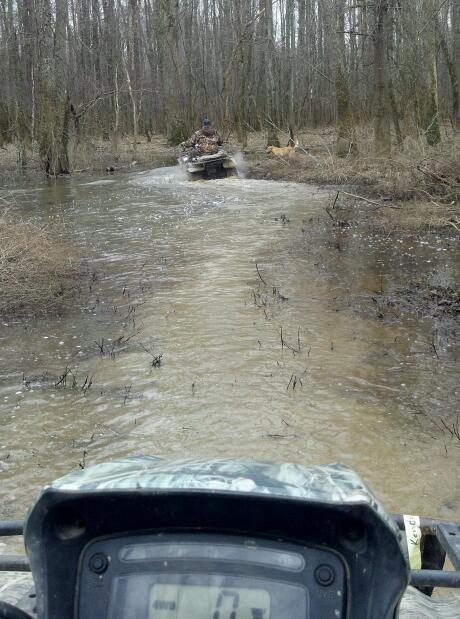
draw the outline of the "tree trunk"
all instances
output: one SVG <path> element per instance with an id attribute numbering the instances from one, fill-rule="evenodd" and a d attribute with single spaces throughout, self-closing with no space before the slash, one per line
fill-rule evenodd
<path id="1" fill-rule="evenodd" d="M 426 54 L 426 59 L 428 71 L 428 80 L 426 112 L 426 138 L 429 145 L 432 146 L 437 145 L 441 140 L 439 116 L 438 95 L 438 76 L 437 67 L 435 13 L 433 0 L 424 0 L 425 15 L 428 20 L 425 36 Z"/>
<path id="2" fill-rule="evenodd" d="M 457 118 L 459 110 L 459 87 L 457 77 L 456 69 L 452 60 L 444 34 L 441 29 L 438 19 L 436 17 L 436 32 L 439 42 L 440 48 L 443 54 L 451 83 L 452 97 L 452 120 L 455 126 L 457 123 Z"/>
<path id="3" fill-rule="evenodd" d="M 389 106 L 388 69 L 387 46 L 387 39 L 389 27 L 389 13 L 388 0 L 375 0 L 374 7 L 375 26 L 374 41 L 374 78 L 375 82 L 374 107 L 374 133 L 375 151 L 378 156 L 388 156 L 391 151 L 391 142 Z"/>
<path id="4" fill-rule="evenodd" d="M 460 129 L 460 104 L 459 100 L 460 80 L 460 4 L 459 0 L 454 0 L 452 14 L 452 24 L 454 44 L 453 45 L 453 62 L 455 69 L 456 83 L 456 87 L 455 89 L 457 94 L 456 107 L 454 110 L 454 123 L 456 127 Z"/>
<path id="5" fill-rule="evenodd" d="M 266 36 L 266 81 L 265 85 L 266 89 L 267 105 L 266 110 L 267 108 L 268 115 L 272 122 L 278 122 L 275 113 L 275 103 L 276 91 L 274 75 L 274 56 L 273 23 L 273 13 L 272 0 L 265 0 L 266 20 L 265 18 Z"/>
<path id="6" fill-rule="evenodd" d="M 37 4 L 37 20 L 40 28 L 41 34 L 38 44 L 39 63 L 38 88 L 38 130 L 39 152 L 41 165 L 46 174 L 53 176 L 57 174 L 59 168 L 57 144 L 55 132 L 56 128 L 56 109 L 57 105 L 54 86 L 54 56 L 53 51 L 54 37 L 51 8 L 49 0 L 40 0 Z"/>
<path id="7" fill-rule="evenodd" d="M 388 78 L 388 94 L 394 128 L 398 145 L 402 145 L 403 141 L 403 136 L 400 119 L 400 110 L 395 93 L 394 82 L 391 76 L 391 72 L 389 69 Z M 390 24 L 396 24 L 399 16 L 399 7 L 395 5 L 396 0 L 389 0 L 389 24 L 388 41 L 387 45 L 388 51 L 388 59 L 395 63 L 395 49 L 394 42 L 395 28 Z"/>
<path id="8" fill-rule="evenodd" d="M 341 157 L 356 153 L 357 149 L 354 121 L 354 116 L 353 107 L 349 90 L 346 63 L 346 58 L 345 37 L 344 33 L 345 27 L 345 16 L 346 0 L 336 0 L 335 10 L 336 12 L 336 29 L 337 33 L 336 54 L 336 77 L 335 81 L 336 87 L 337 123 L 337 131 L 336 154 Z"/>
<path id="9" fill-rule="evenodd" d="M 58 174 L 70 174 L 70 168 L 68 148 L 69 142 L 70 112 L 69 78 L 67 48 L 68 5 L 66 0 L 56 0 L 56 16 L 54 46 L 54 59 L 55 89 L 54 98 L 56 102 L 55 127 L 54 133 L 56 137 L 58 154 L 57 171 Z"/>

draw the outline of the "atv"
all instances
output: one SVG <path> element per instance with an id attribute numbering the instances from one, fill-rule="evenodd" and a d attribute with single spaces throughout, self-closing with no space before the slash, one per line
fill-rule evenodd
<path id="1" fill-rule="evenodd" d="M 223 150 L 220 150 L 214 154 L 198 156 L 194 155 L 193 150 L 190 152 L 185 152 L 181 154 L 178 160 L 179 164 L 187 173 L 190 180 L 195 180 L 199 179 L 203 180 L 227 178 L 238 174 L 236 160 Z"/>

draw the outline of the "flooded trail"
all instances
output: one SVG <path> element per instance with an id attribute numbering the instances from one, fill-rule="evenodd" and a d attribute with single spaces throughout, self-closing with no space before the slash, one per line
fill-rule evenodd
<path id="1" fill-rule="evenodd" d="M 333 238 L 324 223 L 324 209 L 335 193 L 296 184 L 232 179 L 190 184 L 176 177 L 173 168 L 97 181 L 73 179 L 14 193 L 15 210 L 46 224 L 58 225 L 88 260 L 90 275 L 73 310 L 63 316 L 30 321 L 4 320 L 0 333 L 0 470 L 1 482 L 0 518 L 21 517 L 39 485 L 76 467 L 134 454 L 154 454 L 165 457 L 224 456 L 285 460 L 307 464 L 340 461 L 358 470 L 390 510 L 453 518 L 460 512 L 459 441 L 441 425 L 445 409 L 450 414 L 458 401 L 458 348 L 449 338 L 439 340 L 433 353 L 433 333 L 441 334 L 433 319 L 403 315 L 391 322 L 357 313 L 352 307 L 384 281 L 398 282 L 402 273 L 424 264 L 426 269 L 458 279 L 459 250 L 447 242 L 433 247 L 403 239 L 399 248 L 378 239 L 363 238 L 354 230 L 341 231 Z"/>

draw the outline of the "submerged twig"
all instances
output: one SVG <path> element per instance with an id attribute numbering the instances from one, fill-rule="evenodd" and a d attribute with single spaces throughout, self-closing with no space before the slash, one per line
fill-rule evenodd
<path id="1" fill-rule="evenodd" d="M 281 325 L 280 329 L 280 333 L 281 347 L 285 347 L 292 351 L 295 354 L 300 354 L 301 350 L 300 335 L 300 325 L 298 328 L 297 339 L 298 347 L 297 349 L 292 346 L 284 339 L 283 334 L 283 329 Z"/>
<path id="2" fill-rule="evenodd" d="M 258 263 L 256 262 L 255 264 L 258 275 L 260 279 L 264 285 L 268 286 L 267 282 L 266 282 L 262 276 L 258 267 Z"/>

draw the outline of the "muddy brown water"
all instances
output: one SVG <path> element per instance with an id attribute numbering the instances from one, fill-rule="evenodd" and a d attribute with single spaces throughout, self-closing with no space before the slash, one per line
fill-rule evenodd
<path id="1" fill-rule="evenodd" d="M 21 518 L 40 485 L 80 466 L 138 454 L 154 454 L 168 458 L 225 456 L 290 461 L 307 465 L 337 460 L 356 469 L 391 511 L 460 519 L 459 441 L 442 423 L 454 425 L 458 401 L 459 344 L 440 319 L 405 313 L 388 321 L 354 308 L 384 287 L 424 272 L 438 281 L 458 281 L 459 255 L 454 239 L 390 239 L 367 235 L 355 227 L 332 234 L 323 210 L 334 198 L 336 192 L 295 184 L 236 179 L 192 184 L 181 179 L 172 168 L 100 179 L 73 178 L 7 192 L 13 210 L 46 225 L 58 225 L 64 236 L 80 247 L 90 270 L 73 308 L 61 316 L 31 320 L 3 319 L 0 334 L 0 436 L 1 518 Z"/>

